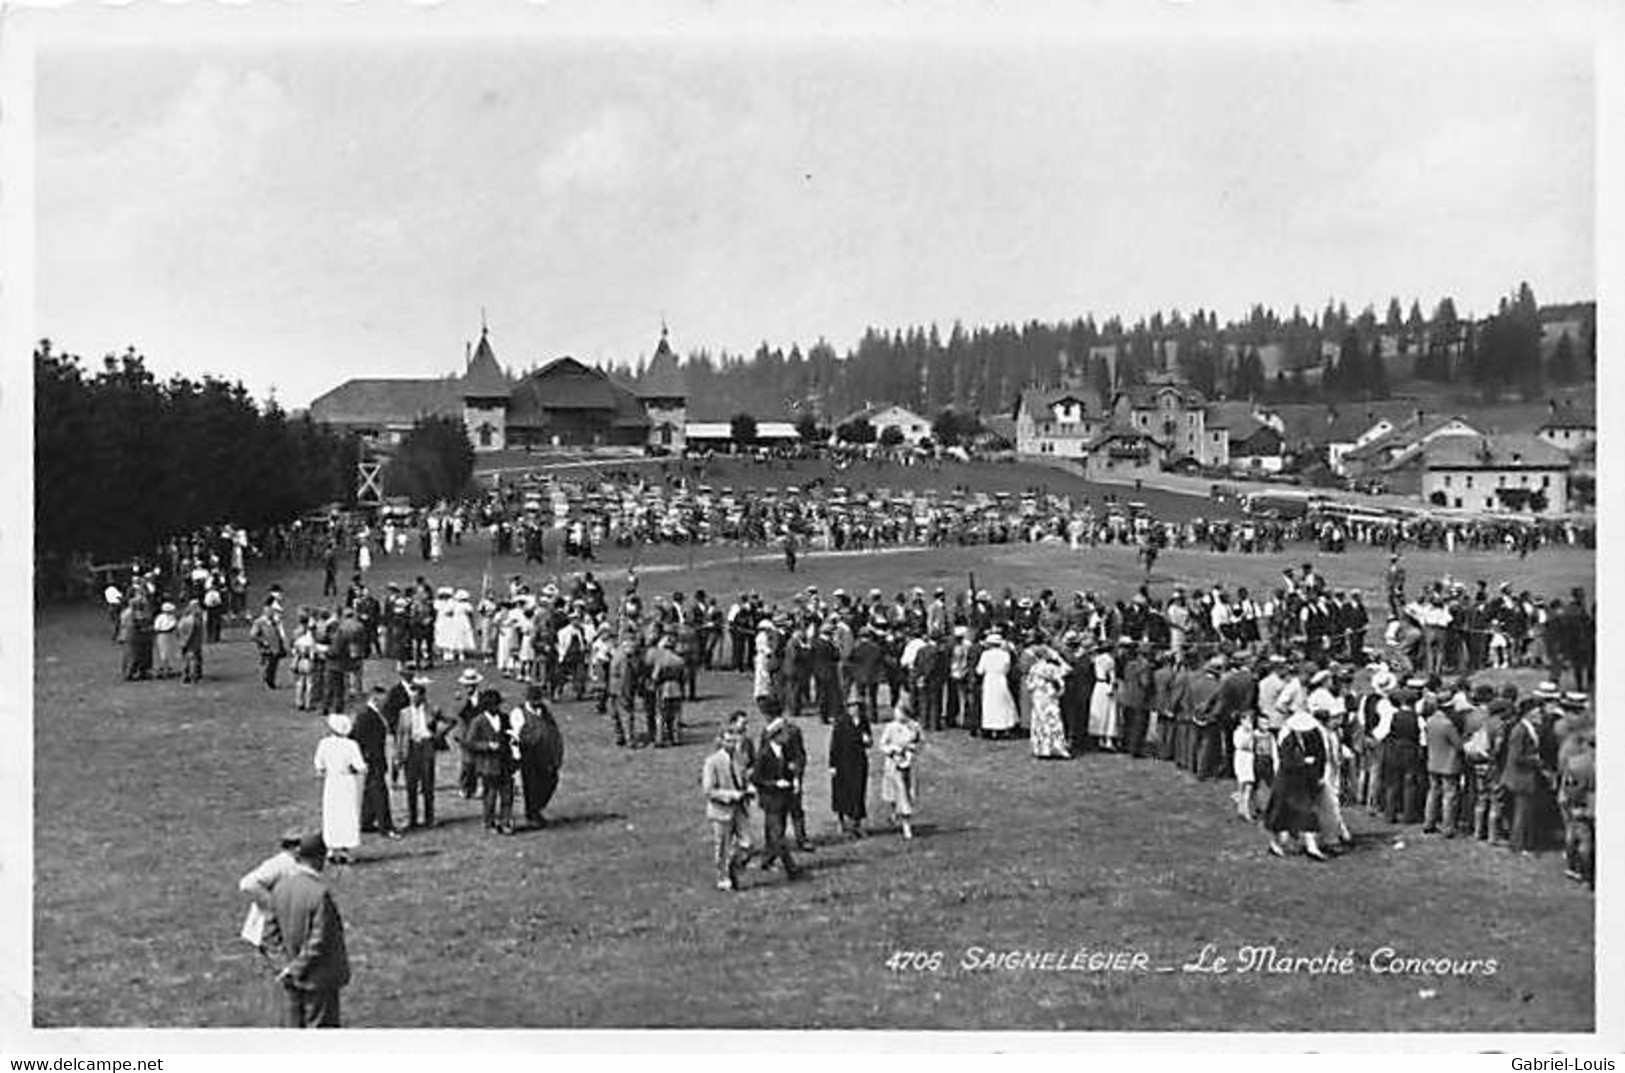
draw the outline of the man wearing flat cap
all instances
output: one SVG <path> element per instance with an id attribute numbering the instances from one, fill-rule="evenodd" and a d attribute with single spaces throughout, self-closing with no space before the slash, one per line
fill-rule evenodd
<path id="1" fill-rule="evenodd" d="M 322 874 L 328 849 L 319 834 L 304 834 L 297 847 L 295 869 L 278 879 L 268 894 L 269 912 L 265 930 L 265 950 L 283 963 L 275 978 L 283 993 L 283 1027 L 340 1027 L 340 992 L 351 980 L 342 919 Z"/>

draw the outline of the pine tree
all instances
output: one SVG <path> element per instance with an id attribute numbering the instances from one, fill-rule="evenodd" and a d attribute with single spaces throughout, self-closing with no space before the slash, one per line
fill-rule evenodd
<path id="1" fill-rule="evenodd" d="M 1564 385 L 1574 383 L 1578 378 L 1578 370 L 1574 346 L 1569 332 L 1565 330 L 1557 343 L 1550 361 L 1549 376 L 1553 384 Z"/>

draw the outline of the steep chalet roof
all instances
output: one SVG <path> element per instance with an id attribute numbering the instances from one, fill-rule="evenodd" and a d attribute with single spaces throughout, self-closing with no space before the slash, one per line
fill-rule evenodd
<path id="1" fill-rule="evenodd" d="M 1103 398 L 1091 387 L 1061 387 L 1057 388 L 1029 388 L 1022 391 L 1018 399 L 1016 416 L 1023 412 L 1037 415 L 1041 414 L 1048 418 L 1053 416 L 1053 405 L 1068 399 L 1073 399 L 1083 403 L 1085 416 L 1103 416 L 1108 409 Z"/>
<path id="2" fill-rule="evenodd" d="M 1172 394 L 1176 396 L 1180 404 L 1188 408 L 1202 407 L 1206 401 L 1200 392 L 1193 389 L 1172 384 L 1146 384 L 1128 388 L 1119 393 L 1119 399 L 1126 399 L 1132 409 L 1148 409 L 1157 407 L 1162 396 Z"/>
<path id="3" fill-rule="evenodd" d="M 423 416 L 461 416 L 462 399 L 457 378 L 440 379 L 351 379 L 313 400 L 309 408 L 310 418 L 319 423 L 341 425 L 410 424 Z"/>
<path id="4" fill-rule="evenodd" d="M 1540 423 L 1539 429 L 1596 429 L 1596 414 L 1591 408 L 1559 407 Z"/>
<path id="5" fill-rule="evenodd" d="M 583 364 L 572 357 L 562 357 L 523 378 L 513 389 L 507 413 L 509 427 L 544 428 L 551 424 L 550 411 L 610 411 L 614 427 L 647 427 L 649 422 L 641 402 L 633 391 L 613 381 L 606 373 Z"/>
<path id="6" fill-rule="evenodd" d="M 1349 452 L 1345 457 L 1350 460 L 1357 461 L 1393 451 L 1407 454 L 1426 438 L 1452 422 L 1458 421 L 1472 427 L 1465 417 L 1459 414 L 1449 414 L 1430 416 L 1424 414 L 1420 419 L 1414 414 L 1408 419 L 1397 424 L 1391 431 Z"/>
<path id="7" fill-rule="evenodd" d="M 1425 468 L 1514 469 L 1568 469 L 1571 457 L 1561 449 L 1527 433 L 1487 436 L 1453 436 L 1437 438 L 1422 449 Z"/>
<path id="8" fill-rule="evenodd" d="M 469 361 L 461 386 L 462 396 L 468 398 L 507 399 L 512 386 L 496 360 L 488 339 L 488 333 L 482 329 L 481 338 Z"/>
<path id="9" fill-rule="evenodd" d="M 1212 429 L 1222 428 L 1227 430 L 1231 439 L 1236 440 L 1245 439 L 1260 429 L 1271 427 L 1255 415 L 1256 407 L 1251 403 L 1243 401 L 1222 401 L 1208 404 L 1205 409 L 1205 426 Z"/>
<path id="10" fill-rule="evenodd" d="M 655 352 L 637 386 L 637 393 L 645 399 L 687 398 L 686 382 L 676 356 L 669 346 L 666 333 L 663 331 Z"/>

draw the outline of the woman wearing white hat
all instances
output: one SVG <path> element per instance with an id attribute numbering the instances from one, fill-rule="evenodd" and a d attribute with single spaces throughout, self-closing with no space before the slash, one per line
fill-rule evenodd
<path id="1" fill-rule="evenodd" d="M 449 640 L 451 649 L 456 659 L 464 659 L 478 651 L 473 625 L 474 607 L 470 593 L 465 589 L 458 589 L 455 594 L 450 606 Z"/>
<path id="2" fill-rule="evenodd" d="M 345 864 L 350 860 L 350 850 L 359 846 L 362 778 L 367 769 L 356 741 L 349 737 L 352 722 L 348 715 L 337 713 L 327 716 L 328 733 L 318 744 L 314 760 L 316 775 L 323 778 L 323 838 L 334 861 Z"/>
<path id="3" fill-rule="evenodd" d="M 153 621 L 155 663 L 154 676 L 158 678 L 171 677 L 178 673 L 179 661 L 179 647 L 177 635 L 178 618 L 175 603 L 165 601 Z"/>
<path id="4" fill-rule="evenodd" d="M 1019 723 L 1016 704 L 1009 685 L 1012 656 L 998 631 L 993 629 L 985 638 L 983 651 L 976 667 L 976 674 L 982 678 L 981 729 L 986 737 L 1006 737 Z"/>

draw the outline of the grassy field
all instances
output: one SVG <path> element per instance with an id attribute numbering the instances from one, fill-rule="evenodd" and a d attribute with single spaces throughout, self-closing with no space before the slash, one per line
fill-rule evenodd
<path id="1" fill-rule="evenodd" d="M 713 889 L 697 772 L 720 716 L 747 700 L 745 676 L 705 675 L 679 750 L 623 752 L 587 704 L 557 707 L 569 753 L 550 828 L 505 840 L 481 832 L 477 805 L 454 795 L 455 761 L 441 759 L 440 828 L 389 844 L 368 836 L 359 862 L 334 874 L 356 976 L 344 999 L 349 1024 L 380 1027 L 834 1027 L 1051 1030 L 1584 1031 L 1593 1027 L 1593 902 L 1550 855 L 1518 860 L 1479 843 L 1426 840 L 1353 811 L 1357 848 L 1329 866 L 1268 857 L 1260 832 L 1232 817 L 1225 784 L 1195 784 L 1164 764 L 1093 755 L 1070 762 L 1035 762 L 1025 742 L 985 743 L 953 730 L 933 736 L 923 756 L 920 837 L 906 845 L 888 831 L 857 843 L 836 842 L 821 762 L 827 737 L 817 721 L 803 722 L 814 763 L 805 801 L 818 850 L 800 884 L 753 871 L 734 896 Z M 236 934 L 245 905 L 234 886 L 289 823 L 318 823 L 320 788 L 310 769 L 321 721 L 257 684 L 251 647 L 238 630 L 209 652 L 206 684 L 122 683 L 104 617 L 91 609 L 44 608 L 36 618 L 35 839 L 35 1023 L 40 1026 L 261 1026 L 275 1023 L 267 972 Z M 1109 548 L 1080 557 L 1050 547 L 1016 547 L 809 558 L 798 574 L 716 549 L 646 570 L 645 591 L 761 589 L 771 599 L 813 582 L 827 589 L 957 582 L 974 568 L 979 585 L 1126 591 L 1140 576 L 1129 551 Z M 1228 956 L 1244 945 L 1275 944 L 1285 956 L 1354 951 L 1353 975 L 977 971 L 964 968 L 967 949 L 1143 951 L 1149 968 L 1183 966 L 1210 944 Z M 1411 577 L 1516 578 L 1541 592 L 1593 585 L 1590 556 L 1554 551 L 1526 559 L 1411 554 Z M 1156 582 L 1264 584 L 1286 565 L 1278 560 L 1174 551 L 1159 560 Z M 1495 975 L 1454 978 L 1369 973 L 1365 959 L 1385 945 L 1407 956 L 1497 959 Z M 1377 555 L 1311 557 L 1336 585 L 1374 589 Z M 486 550 L 465 546 L 433 578 L 477 587 Z M 294 605 L 315 600 L 320 576 L 292 571 L 280 577 Z M 896 951 L 943 952 L 938 971 L 888 969 Z M 374 580 L 411 579 L 427 565 L 415 559 L 380 565 Z M 439 668 L 431 694 L 445 703 L 454 669 Z M 602 572 L 619 591 L 617 557 Z"/>

